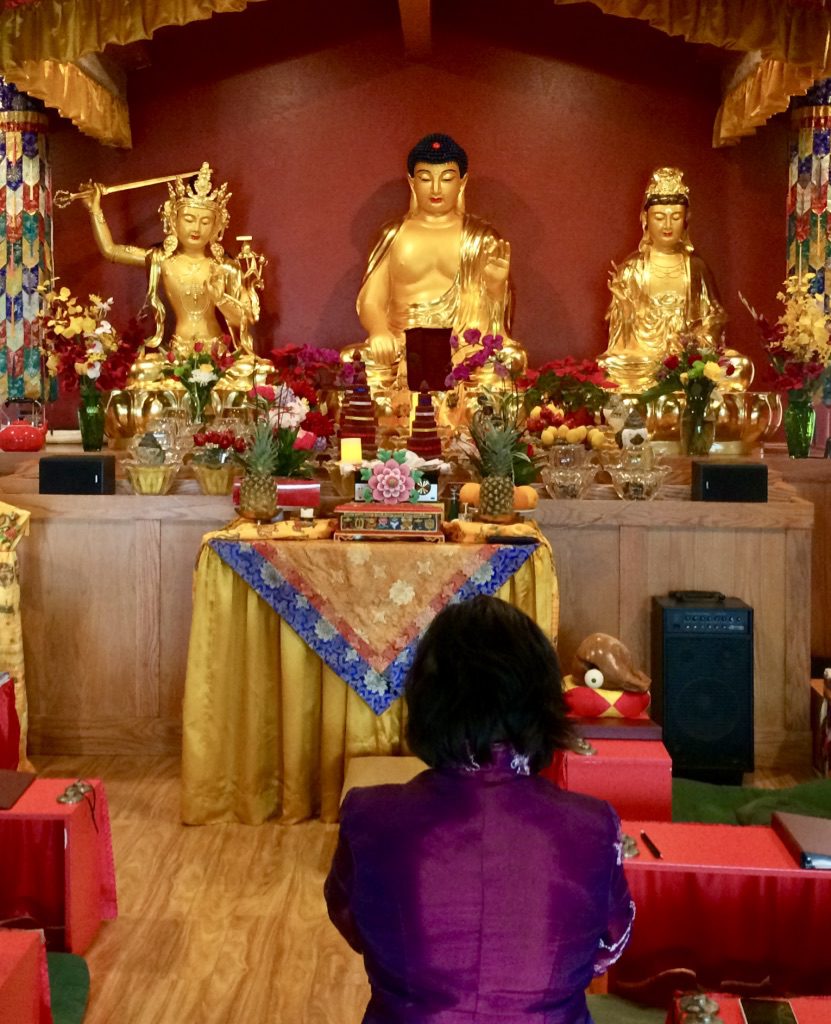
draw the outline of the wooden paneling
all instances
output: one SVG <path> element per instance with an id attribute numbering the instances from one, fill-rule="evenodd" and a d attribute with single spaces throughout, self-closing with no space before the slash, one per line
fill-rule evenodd
<path id="1" fill-rule="evenodd" d="M 25 654 L 31 717 L 30 749 L 50 753 L 178 752 L 191 610 L 192 571 L 203 534 L 230 519 L 230 499 L 200 496 L 193 481 L 176 482 L 178 493 L 157 497 L 120 493 L 110 496 L 54 496 L 33 494 L 32 464 L 18 459 L 11 475 L 0 475 L 0 487 L 13 480 L 19 488 L 7 496 L 32 512 L 31 535 L 21 546 Z M 597 488 L 598 499 L 541 503 L 537 517 L 555 552 L 560 592 L 559 652 L 566 671 L 578 642 L 590 632 L 603 631 L 622 637 L 642 664 L 649 666 L 651 597 L 677 589 L 719 590 L 750 603 L 755 613 L 757 762 L 762 766 L 808 759 L 807 688 L 809 677 L 809 613 L 812 507 L 777 484 L 767 505 L 693 503 L 681 497 L 689 492 L 679 485 L 667 489 L 668 499 L 645 503 L 608 500 L 608 489 Z"/>

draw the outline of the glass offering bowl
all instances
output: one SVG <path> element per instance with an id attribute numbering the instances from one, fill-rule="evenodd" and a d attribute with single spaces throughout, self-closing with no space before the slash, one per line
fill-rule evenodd
<path id="1" fill-rule="evenodd" d="M 556 499 L 577 499 L 583 496 L 589 484 L 593 482 L 597 469 L 595 465 L 587 463 L 581 465 L 549 466 L 543 467 L 541 474 L 544 487 L 549 496 Z"/>
<path id="2" fill-rule="evenodd" d="M 584 465 L 587 461 L 588 452 L 584 444 L 555 444 L 547 451 L 549 467 L 576 467 Z"/>
<path id="3" fill-rule="evenodd" d="M 642 465 L 623 465 L 606 467 L 611 477 L 613 487 L 619 498 L 626 500 L 652 500 L 658 492 L 665 478 L 670 473 L 670 468 L 662 465 L 655 465 L 650 468 Z"/>

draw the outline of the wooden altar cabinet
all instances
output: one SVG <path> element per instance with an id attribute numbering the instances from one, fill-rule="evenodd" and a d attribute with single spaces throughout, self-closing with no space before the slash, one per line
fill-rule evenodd
<path id="1" fill-rule="evenodd" d="M 30 534 L 20 551 L 24 644 L 30 719 L 29 748 L 32 753 L 179 753 L 181 742 L 181 713 L 191 612 L 192 573 L 203 534 L 229 521 L 230 499 L 198 495 L 195 481 L 176 482 L 174 493 L 163 497 L 37 495 L 37 457 L 0 460 L 0 489 L 7 501 L 31 511 Z M 579 639 L 597 629 L 621 636 L 647 666 L 649 659 L 649 605 L 651 597 L 675 589 L 717 589 L 746 601 L 755 611 L 755 636 L 757 765 L 764 766 L 809 765 L 808 681 L 809 677 L 812 504 L 778 490 L 767 505 L 691 503 L 668 488 L 666 498 L 647 503 L 601 500 L 542 502 L 536 516 L 553 548 L 561 592 L 560 653 L 566 668 Z"/>

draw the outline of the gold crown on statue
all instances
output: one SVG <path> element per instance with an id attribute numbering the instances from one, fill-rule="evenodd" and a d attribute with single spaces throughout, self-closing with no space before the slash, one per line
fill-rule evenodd
<path id="1" fill-rule="evenodd" d="M 645 191 L 643 205 L 644 209 L 652 205 L 662 204 L 673 205 L 679 204 L 688 205 L 689 189 L 683 179 L 683 173 L 679 168 L 663 167 L 655 170 L 652 175 Z"/>
<path id="2" fill-rule="evenodd" d="M 213 191 L 211 189 L 212 168 L 204 161 L 196 177 L 191 185 L 187 184 L 185 178 L 177 177 L 173 184 L 168 184 L 170 198 L 177 209 L 183 206 L 191 206 L 215 210 L 225 213 L 227 204 L 232 194 L 227 191 L 228 185 L 224 183 Z"/>

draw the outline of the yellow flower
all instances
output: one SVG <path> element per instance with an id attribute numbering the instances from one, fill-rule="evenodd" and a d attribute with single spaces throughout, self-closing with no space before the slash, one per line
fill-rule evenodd
<path id="1" fill-rule="evenodd" d="M 725 374 L 725 370 L 717 362 L 709 361 L 704 364 L 703 374 L 706 378 L 716 383 L 722 380 Z"/>
<path id="2" fill-rule="evenodd" d="M 687 385 L 689 378 L 689 374 L 686 372 L 682 372 L 679 377 L 681 385 Z"/>
<path id="3" fill-rule="evenodd" d="M 90 293 L 89 297 L 90 301 L 94 304 L 101 305 L 103 301 L 98 295 Z"/>
<path id="4" fill-rule="evenodd" d="M 75 362 L 74 367 L 75 371 L 79 376 L 83 376 L 86 372 L 88 367 L 86 362 Z"/>
<path id="5" fill-rule="evenodd" d="M 71 293 L 69 288 L 64 286 L 60 290 L 57 297 L 61 300 L 66 301 L 71 297 Z"/>
<path id="6" fill-rule="evenodd" d="M 60 362 L 58 355 L 52 351 L 47 358 L 47 371 L 50 376 L 54 376 L 57 372 L 59 368 Z"/>

